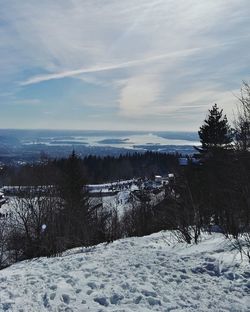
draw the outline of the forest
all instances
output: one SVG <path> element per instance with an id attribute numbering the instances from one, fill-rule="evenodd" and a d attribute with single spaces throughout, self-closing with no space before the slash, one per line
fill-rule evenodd
<path id="1" fill-rule="evenodd" d="M 29 186 L 57 184 L 72 158 L 77 157 L 78 161 L 79 170 L 81 173 L 83 184 L 95 184 L 135 178 L 150 177 L 158 174 L 165 175 L 170 172 L 176 171 L 179 166 L 178 160 L 181 154 L 169 154 L 153 152 L 137 153 L 129 153 L 118 157 L 112 156 L 107 156 L 103 157 L 90 155 L 81 159 L 73 150 L 71 156 L 67 158 L 58 158 L 56 159 L 44 158 L 38 163 L 27 164 L 23 166 L 5 166 L 1 172 L 0 179 L 0 183 L 3 185 L 25 185 Z"/>

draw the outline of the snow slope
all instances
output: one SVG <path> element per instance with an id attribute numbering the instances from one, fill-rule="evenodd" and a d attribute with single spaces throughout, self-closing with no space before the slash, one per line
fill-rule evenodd
<path id="1" fill-rule="evenodd" d="M 163 232 L 144 237 L 123 239 L 109 244 L 101 244 L 92 248 L 80 248 L 67 251 L 63 256 L 54 258 L 42 258 L 30 261 L 25 261 L 0 271 L 0 311 L 38 312 L 47 311 L 118 311 L 123 312 L 136 311 L 140 312 L 155 311 L 250 311 L 250 269 L 249 264 L 233 251 L 229 252 L 231 248 L 230 244 L 220 234 L 204 235 L 201 244 L 189 246 L 174 242 L 170 232 Z"/>

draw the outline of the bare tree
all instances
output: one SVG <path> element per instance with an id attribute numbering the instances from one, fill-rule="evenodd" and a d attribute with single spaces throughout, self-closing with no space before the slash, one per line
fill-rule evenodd
<path id="1" fill-rule="evenodd" d="M 237 115 L 234 122 L 236 133 L 236 144 L 239 149 L 243 151 L 247 151 L 250 147 L 250 85 L 245 81 L 243 81 L 243 84 L 241 88 L 240 95 L 236 96 L 239 102 L 238 106 L 237 107 Z"/>
<path id="2" fill-rule="evenodd" d="M 0 269 L 1 269 L 7 266 L 13 262 L 12 260 L 10 251 L 8 249 L 9 231 L 9 226 L 7 218 L 5 218 L 2 214 L 0 221 Z"/>
<path id="3" fill-rule="evenodd" d="M 12 199 L 13 207 L 13 211 L 11 221 L 14 230 L 12 232 L 13 239 L 11 245 L 13 249 L 22 249 L 24 258 L 30 258 L 40 256 L 50 255 L 57 251 L 56 245 L 58 233 L 57 230 L 57 224 L 58 220 L 56 216 L 60 208 L 58 198 L 55 193 L 53 187 L 31 187 L 23 189 L 18 193 L 16 197 Z"/>

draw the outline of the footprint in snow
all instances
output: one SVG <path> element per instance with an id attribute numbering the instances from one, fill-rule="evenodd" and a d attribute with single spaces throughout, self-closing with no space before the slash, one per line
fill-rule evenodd
<path id="1" fill-rule="evenodd" d="M 103 306 L 107 307 L 109 304 L 106 297 L 98 297 L 94 298 L 94 301 L 98 303 Z"/>
<path id="2" fill-rule="evenodd" d="M 51 293 L 50 296 L 50 300 L 54 300 L 56 296 L 56 293 Z"/>
<path id="3" fill-rule="evenodd" d="M 70 299 L 69 295 L 65 294 L 62 294 L 62 300 L 65 304 L 69 304 L 70 303 Z"/>
<path id="4" fill-rule="evenodd" d="M 56 290 L 57 289 L 57 285 L 51 285 L 50 288 L 52 290 Z"/>
<path id="5" fill-rule="evenodd" d="M 97 287 L 96 283 L 94 282 L 88 282 L 87 285 L 89 287 L 92 289 L 96 289 Z"/>
<path id="6" fill-rule="evenodd" d="M 85 278 L 89 278 L 91 275 L 90 273 L 86 273 L 84 276 Z"/>
<path id="7" fill-rule="evenodd" d="M 110 297 L 110 301 L 112 305 L 113 304 L 116 305 L 120 303 L 121 300 L 124 299 L 124 296 L 120 294 L 114 293 L 116 294 L 114 294 Z"/>
<path id="8" fill-rule="evenodd" d="M 157 305 L 161 305 L 161 301 L 158 299 L 152 297 L 148 297 L 147 300 L 151 307 L 152 306 Z"/>
<path id="9" fill-rule="evenodd" d="M 66 280 L 66 283 L 71 285 L 73 288 L 75 286 L 76 282 L 71 278 L 70 278 Z"/>

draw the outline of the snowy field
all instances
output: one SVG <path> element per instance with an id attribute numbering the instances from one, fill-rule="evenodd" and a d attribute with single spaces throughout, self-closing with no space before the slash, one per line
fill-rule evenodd
<path id="1" fill-rule="evenodd" d="M 124 213 L 124 211 L 131 208 L 132 207 L 131 196 L 131 192 L 130 190 L 126 190 L 124 191 L 118 192 L 117 194 L 112 196 L 94 197 L 89 198 L 89 203 L 91 207 L 95 207 L 97 205 L 103 205 L 103 208 L 107 210 L 117 210 L 119 216 L 121 217 Z M 16 197 L 13 196 L 8 198 L 7 202 L 0 207 L 0 214 L 7 216 L 15 215 L 15 211 L 18 203 L 16 201 Z M 155 204 L 159 202 L 163 199 L 164 195 L 162 191 L 161 193 L 154 196 L 151 202 Z M 135 199 L 133 203 L 136 203 Z M 33 202 L 35 203 L 35 198 Z"/>
<path id="2" fill-rule="evenodd" d="M 99 203 L 101 203 L 106 210 L 116 210 L 118 214 L 119 218 L 123 216 L 125 211 L 128 210 L 137 205 L 140 205 L 140 202 L 136 196 L 129 190 L 124 190 L 113 196 L 107 196 L 100 198 L 90 198 L 89 203 L 90 201 L 90 206 L 94 206 L 98 204 Z M 151 198 L 150 202 L 152 205 L 156 205 L 161 202 L 164 198 L 165 193 L 162 190 L 160 193 L 156 194 L 151 194 L 150 198 Z"/>
<path id="3" fill-rule="evenodd" d="M 150 311 L 238 311 L 250 311 L 250 274 L 249 265 L 245 259 L 241 260 L 240 256 L 234 252 L 228 252 L 231 248 L 228 242 L 219 234 L 205 235 L 202 242 L 197 246 L 189 246 L 171 241 L 171 233 L 158 233 L 147 237 L 123 239 L 109 244 L 101 244 L 92 248 L 70 250 L 60 257 L 52 258 L 42 258 L 30 261 L 25 261 L 0 271 L 0 311 L 38 312 L 47 311 L 125 311 L 139 311 L 143 312 Z"/>

